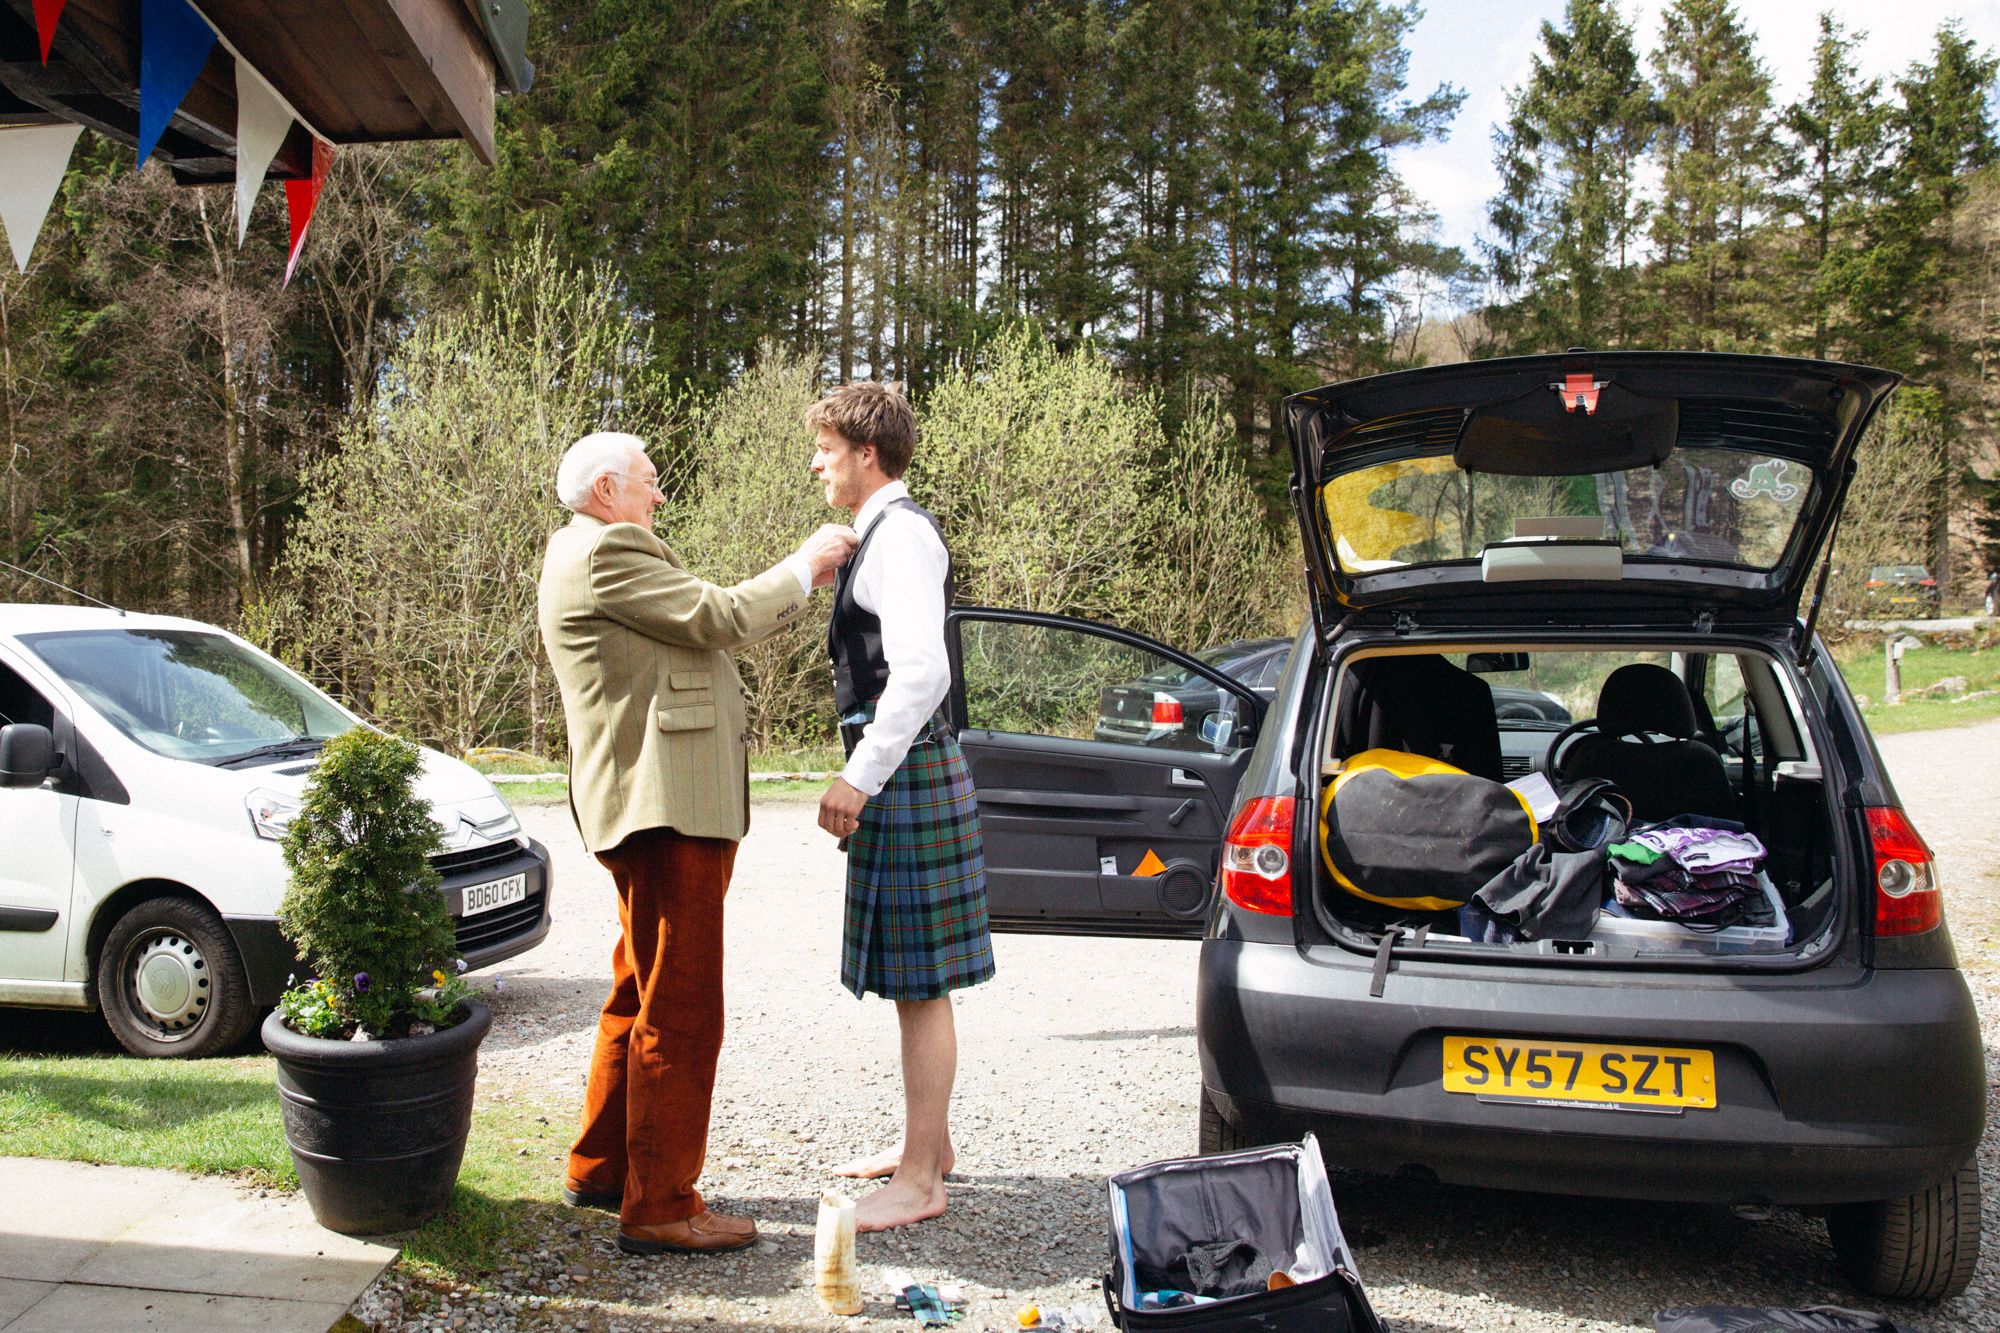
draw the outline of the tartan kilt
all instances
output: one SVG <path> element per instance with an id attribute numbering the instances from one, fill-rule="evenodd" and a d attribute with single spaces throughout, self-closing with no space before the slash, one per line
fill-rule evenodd
<path id="1" fill-rule="evenodd" d="M 869 799 L 849 842 L 841 972 L 841 983 L 858 997 L 871 990 L 890 1000 L 930 1000 L 989 979 L 994 972 L 987 908 L 983 849 L 973 783 L 956 739 L 915 743 L 881 792 Z"/>

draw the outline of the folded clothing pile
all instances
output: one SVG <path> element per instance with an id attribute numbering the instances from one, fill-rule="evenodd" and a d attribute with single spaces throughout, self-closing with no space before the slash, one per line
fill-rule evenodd
<path id="1" fill-rule="evenodd" d="M 1609 845 L 1609 863 L 1614 875 L 1612 901 L 1605 910 L 1635 918 L 1674 921 L 1692 928 L 1717 929 L 1734 925 L 1769 925 L 1769 905 L 1761 891 L 1761 869 L 1767 855 L 1764 845 L 1740 823 L 1712 817 L 1686 815 L 1629 829 L 1626 839 Z"/>

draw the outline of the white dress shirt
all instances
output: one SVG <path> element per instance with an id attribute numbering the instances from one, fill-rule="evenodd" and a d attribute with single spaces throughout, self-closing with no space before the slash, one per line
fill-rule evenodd
<path id="1" fill-rule="evenodd" d="M 896 479 L 872 494 L 856 515 L 854 527 L 864 540 L 879 525 L 851 581 L 855 603 L 878 617 L 889 678 L 869 723 L 841 775 L 864 795 L 876 796 L 901 764 L 913 740 L 940 705 L 949 689 L 950 676 L 944 638 L 948 554 L 937 533 L 923 517 L 906 509 L 888 509 L 890 502 L 910 495 L 904 483 Z"/>

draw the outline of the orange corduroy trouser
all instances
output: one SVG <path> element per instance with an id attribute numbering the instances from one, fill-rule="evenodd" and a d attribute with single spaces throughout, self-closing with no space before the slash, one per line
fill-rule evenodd
<path id="1" fill-rule="evenodd" d="M 685 837 L 669 828 L 637 832 L 597 858 L 611 872 L 618 894 L 621 934 L 613 952 L 613 987 L 601 1011 L 586 1091 L 581 1131 L 569 1157 L 568 1176 L 581 1189 L 623 1193 L 621 1224 L 628 1228 L 666 1223 L 700 1215 L 706 1207 L 694 1185 L 703 1168 L 716 1066 L 723 1033 L 723 904 L 738 847 L 733 840 Z"/>

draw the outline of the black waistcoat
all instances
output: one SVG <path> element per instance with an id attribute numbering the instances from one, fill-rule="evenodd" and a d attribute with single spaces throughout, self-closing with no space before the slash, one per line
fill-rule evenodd
<path id="1" fill-rule="evenodd" d="M 889 671 L 882 647 L 880 618 L 856 602 L 852 578 L 868 553 L 875 534 L 881 530 L 889 509 L 907 508 L 928 522 L 943 543 L 943 532 L 935 517 L 906 496 L 890 501 L 862 539 L 851 559 L 836 574 L 834 603 L 828 630 L 828 648 L 834 680 L 836 708 L 842 717 L 879 698 L 888 681 Z M 944 595 L 947 609 L 953 600 L 953 578 L 948 548 Z"/>

